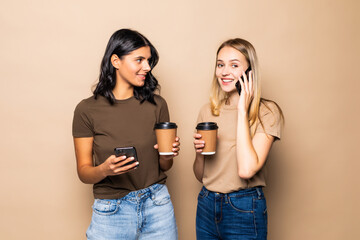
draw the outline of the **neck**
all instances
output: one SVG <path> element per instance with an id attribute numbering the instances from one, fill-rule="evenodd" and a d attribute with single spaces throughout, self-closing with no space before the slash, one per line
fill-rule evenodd
<path id="1" fill-rule="evenodd" d="M 229 97 L 226 102 L 226 106 L 227 105 L 233 106 L 238 104 L 239 98 L 240 97 L 237 91 L 232 91 L 234 92 L 229 93 Z"/>
<path id="2" fill-rule="evenodd" d="M 118 82 L 117 82 L 115 87 L 112 92 L 113 92 L 115 99 L 120 100 L 128 99 L 134 95 L 133 92 L 134 89 L 133 86 L 125 85 L 121 84 Z"/>

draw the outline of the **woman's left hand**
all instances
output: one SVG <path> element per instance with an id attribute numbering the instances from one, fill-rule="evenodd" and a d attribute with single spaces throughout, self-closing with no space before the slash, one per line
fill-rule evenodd
<path id="1" fill-rule="evenodd" d="M 172 144 L 173 148 L 172 150 L 174 154 L 172 155 L 161 155 L 160 157 L 165 160 L 170 160 L 174 157 L 178 155 L 179 155 L 180 145 L 180 139 L 181 138 L 177 137 L 175 138 L 175 142 Z M 158 144 L 154 145 L 154 148 L 157 149 L 158 149 Z"/>
<path id="2" fill-rule="evenodd" d="M 249 107 L 253 98 L 254 92 L 253 79 L 252 75 L 252 71 L 249 72 L 249 77 L 248 79 L 246 75 L 243 70 L 243 72 L 242 75 L 244 79 L 243 81 L 240 75 L 239 77 L 239 81 L 241 86 L 241 92 L 237 108 L 238 108 L 238 111 L 243 114 L 248 114 Z"/>

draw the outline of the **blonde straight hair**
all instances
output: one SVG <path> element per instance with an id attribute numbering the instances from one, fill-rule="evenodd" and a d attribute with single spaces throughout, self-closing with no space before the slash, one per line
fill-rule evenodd
<path id="1" fill-rule="evenodd" d="M 275 104 L 279 111 L 282 122 L 283 120 L 283 115 L 281 110 L 279 106 L 273 101 L 261 98 L 261 92 L 260 75 L 259 70 L 258 61 L 255 49 L 251 43 L 243 39 L 236 38 L 234 39 L 230 39 L 221 44 L 217 51 L 216 57 L 221 49 L 225 47 L 231 47 L 237 50 L 242 53 L 245 57 L 248 63 L 251 68 L 253 78 L 254 94 L 253 99 L 250 105 L 248 114 L 249 118 L 249 122 L 251 135 L 253 137 L 255 133 L 256 127 L 258 122 L 263 126 L 262 122 L 259 115 L 260 103 L 264 103 L 265 107 L 271 110 L 267 105 L 267 102 L 271 102 Z M 215 72 L 212 83 L 210 99 L 212 115 L 216 116 L 220 116 L 220 109 L 221 105 L 225 103 L 229 99 L 229 94 L 223 91 L 222 90 L 218 82 Z M 216 65 L 215 70 L 216 72 Z"/>

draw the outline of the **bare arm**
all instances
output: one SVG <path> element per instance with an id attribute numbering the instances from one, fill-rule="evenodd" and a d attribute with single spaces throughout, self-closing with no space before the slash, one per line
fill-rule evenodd
<path id="1" fill-rule="evenodd" d="M 263 166 L 265 162 L 275 137 L 273 137 L 264 133 L 257 133 L 251 140 L 250 134 L 249 125 L 247 116 L 238 116 L 237 142 L 236 147 L 238 167 L 238 173 L 241 178 L 248 179 L 253 177 Z"/>
<path id="2" fill-rule="evenodd" d="M 248 179 L 252 178 L 263 166 L 265 162 L 275 137 L 273 137 L 264 133 L 256 133 L 252 140 L 251 138 L 248 115 L 248 110 L 252 100 L 254 91 L 253 86 L 252 74 L 249 74 L 249 81 L 247 81 L 247 76 L 243 71 L 243 75 L 244 81 L 239 77 L 240 84 L 242 89 L 239 100 L 238 105 L 238 113 L 236 154 L 237 154 L 238 169 L 238 173 L 241 178 Z"/>
<path id="3" fill-rule="evenodd" d="M 78 176 L 82 182 L 90 184 L 94 184 L 99 182 L 108 176 L 122 174 L 131 170 L 137 166 L 137 162 L 131 164 L 123 167 L 123 165 L 133 160 L 133 158 L 127 158 L 127 160 L 125 156 L 116 157 L 113 155 L 109 156 L 109 158 L 105 160 L 105 162 L 98 166 L 93 166 L 92 150 L 93 142 L 93 137 L 89 137 L 85 138 L 74 138 L 75 153 L 76 155 Z"/>
<path id="4" fill-rule="evenodd" d="M 196 133 L 194 135 L 195 140 L 194 141 L 194 146 L 196 151 L 196 155 L 193 166 L 193 169 L 195 176 L 198 180 L 198 181 L 202 182 L 203 175 L 204 169 L 204 155 L 201 154 L 202 150 L 203 149 L 205 145 L 205 141 L 201 140 L 199 140 L 201 137 L 201 135 Z"/>

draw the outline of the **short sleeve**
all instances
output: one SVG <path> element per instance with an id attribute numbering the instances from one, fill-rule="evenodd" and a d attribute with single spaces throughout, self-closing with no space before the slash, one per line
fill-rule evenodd
<path id="1" fill-rule="evenodd" d="M 281 137 L 281 117 L 280 112 L 277 106 L 273 103 L 269 102 L 270 103 L 262 104 L 260 106 L 260 117 L 262 124 L 258 123 L 255 133 L 265 133 L 272 136 L 278 141 Z"/>
<path id="2" fill-rule="evenodd" d="M 169 122 L 170 120 L 169 112 L 167 104 L 165 100 L 161 97 L 157 95 L 156 96 L 156 102 L 158 106 L 158 122 Z"/>
<path id="3" fill-rule="evenodd" d="M 89 111 L 86 103 L 83 99 L 83 101 L 79 103 L 75 109 L 74 114 L 73 120 L 72 131 L 73 137 L 79 138 L 84 137 L 93 137 L 94 135 L 93 125 L 90 117 L 89 116 Z"/>

